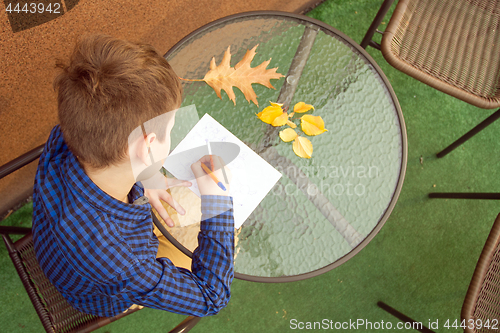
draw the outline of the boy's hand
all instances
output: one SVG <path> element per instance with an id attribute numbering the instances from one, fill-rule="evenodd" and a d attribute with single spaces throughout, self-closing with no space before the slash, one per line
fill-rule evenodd
<path id="1" fill-rule="evenodd" d="M 161 217 L 169 227 L 173 227 L 175 225 L 173 220 L 171 219 L 166 210 L 162 205 L 161 200 L 165 201 L 167 203 L 179 213 L 179 214 L 184 215 L 185 211 L 172 197 L 165 189 L 146 189 L 145 187 L 144 193 L 146 197 L 148 197 L 151 206 L 155 208 Z M 166 186 L 167 189 L 172 187 L 181 186 L 188 187 L 192 185 L 190 181 L 185 181 L 172 178 L 165 178 Z"/>
<path id="2" fill-rule="evenodd" d="M 229 196 L 229 184 L 231 180 L 231 173 L 229 168 L 225 164 L 223 160 L 219 156 L 213 155 L 205 155 L 198 161 L 191 165 L 191 168 L 196 178 L 201 195 L 214 195 Z M 201 165 L 202 163 L 209 168 L 226 189 L 225 191 L 219 187 L 216 183 L 204 170 Z M 212 169 L 210 156 L 212 156 L 213 162 L 213 169 Z M 224 175 L 222 168 L 224 168 L 225 176 Z M 226 183 L 225 178 L 228 178 Z"/>

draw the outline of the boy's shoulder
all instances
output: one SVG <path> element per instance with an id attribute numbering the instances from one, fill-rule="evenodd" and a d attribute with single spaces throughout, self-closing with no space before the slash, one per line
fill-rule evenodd
<path id="1" fill-rule="evenodd" d="M 40 160 L 35 180 L 33 199 L 34 214 L 33 219 L 34 224 L 42 224 L 48 228 L 52 228 L 65 237 L 77 239 L 83 237 L 95 240 L 104 237 L 110 237 L 117 241 L 125 222 L 141 221 L 150 216 L 150 204 L 140 206 L 125 204 L 111 197 L 91 181 L 78 161 L 65 144 L 61 129 L 57 126 L 52 130 Z M 135 200 L 144 194 L 143 190 L 135 184 L 130 193 L 130 198 Z"/>

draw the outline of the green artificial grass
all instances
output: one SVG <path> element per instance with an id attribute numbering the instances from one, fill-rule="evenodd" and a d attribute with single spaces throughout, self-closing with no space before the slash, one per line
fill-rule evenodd
<path id="1" fill-rule="evenodd" d="M 278 284 L 257 283 L 235 280 L 232 286 L 232 298 L 228 306 L 215 316 L 203 319 L 191 332 L 283 332 L 294 331 L 291 320 L 302 322 L 322 321 L 345 322 L 363 320 L 374 323 L 391 322 L 394 328 L 399 321 L 376 306 L 377 301 L 383 301 L 416 320 L 425 323 L 438 321 L 438 332 L 458 331 L 443 327 L 447 320 L 459 319 L 464 298 L 478 258 L 493 222 L 500 210 L 500 205 L 497 201 L 428 199 L 427 194 L 433 191 L 457 191 L 496 192 L 500 191 L 499 149 L 497 138 L 500 128 L 500 122 L 493 124 L 443 159 L 436 159 L 435 154 L 491 114 L 492 110 L 478 109 L 429 87 L 405 75 L 388 65 L 379 51 L 369 47 L 368 51 L 386 74 L 399 100 L 406 123 L 409 150 L 405 182 L 400 197 L 392 214 L 377 236 L 356 256 L 341 266 L 317 277 L 297 282 Z M 16 274 L 4 246 L 0 246 L 0 275 L 2 277 L 0 311 L 1 332 L 41 332 L 42 327 Z M 328 0 L 307 14 L 340 30 L 359 44 L 383 0 Z M 156 310 L 145 309 L 103 328 L 98 332 L 166 332 L 185 317 Z M 1 224 L 29 225 L 31 208 L 28 204 Z M 341 329 L 346 332 L 383 332 L 387 330 L 364 327 Z"/>

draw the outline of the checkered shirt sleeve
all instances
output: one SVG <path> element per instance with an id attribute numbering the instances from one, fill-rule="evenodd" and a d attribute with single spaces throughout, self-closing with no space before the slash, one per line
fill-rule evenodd
<path id="1" fill-rule="evenodd" d="M 232 198 L 221 196 L 202 196 L 202 220 L 198 237 L 198 246 L 193 253 L 192 271 L 175 267 L 168 258 L 148 259 L 135 265 L 122 278 L 122 282 L 127 286 L 123 291 L 133 303 L 182 314 L 200 316 L 214 315 L 226 306 L 230 298 L 230 288 L 234 275 L 233 261 L 234 255 L 234 226 Z M 205 219 L 207 215 L 212 217 Z"/>

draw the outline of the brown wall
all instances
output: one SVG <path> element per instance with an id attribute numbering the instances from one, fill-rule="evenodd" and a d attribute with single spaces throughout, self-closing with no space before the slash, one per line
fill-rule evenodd
<path id="1" fill-rule="evenodd" d="M 257 10 L 276 10 L 299 13 L 303 13 L 322 1 L 314 0 L 256 0 L 252 1 L 192 0 L 173 1 L 157 0 L 146 1 L 142 0 L 67 0 L 62 2 L 61 14 L 46 15 L 25 13 L 7 13 L 5 9 L 9 2 L 15 4 L 22 1 L 4 1 L 0 6 L 0 164 L 3 165 L 25 152 L 43 143 L 47 138 L 53 126 L 57 124 L 56 97 L 52 89 L 52 82 L 55 72 L 54 67 L 56 58 L 67 58 L 77 36 L 84 33 L 102 33 L 125 39 L 150 43 L 162 54 L 166 53 L 174 44 L 187 34 L 201 26 L 216 19 L 235 13 Z M 30 194 L 36 169 L 37 162 L 34 162 L 0 181 L 0 217 Z M 59 1 L 32 0 L 28 2 L 54 3 Z"/>

